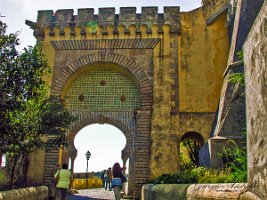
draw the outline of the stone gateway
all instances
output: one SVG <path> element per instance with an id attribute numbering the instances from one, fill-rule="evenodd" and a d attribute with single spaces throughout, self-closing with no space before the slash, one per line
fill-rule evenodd
<path id="1" fill-rule="evenodd" d="M 100 8 L 97 15 L 92 8 L 78 9 L 77 15 L 70 9 L 53 11 L 49 10 L 39 11 L 36 22 L 25 21 L 34 31 L 34 35 L 41 44 L 52 70 L 52 75 L 47 79 L 51 87 L 51 94 L 61 97 L 70 112 L 78 116 L 78 120 L 74 123 L 68 131 L 68 149 L 61 149 L 48 152 L 39 152 L 32 156 L 33 161 L 39 159 L 38 173 L 28 174 L 31 182 L 49 184 L 49 171 L 59 162 L 71 160 L 73 166 L 77 151 L 74 145 L 74 139 L 77 133 L 84 127 L 93 123 L 107 123 L 115 126 L 123 132 L 127 140 L 126 145 L 122 152 L 122 158 L 124 165 L 129 158 L 129 193 L 135 198 L 140 198 L 141 187 L 151 179 L 165 173 L 178 172 L 180 165 L 180 142 L 186 138 L 194 138 L 200 141 L 202 145 L 208 140 L 219 101 L 221 89 L 223 82 L 223 74 L 226 68 L 229 49 L 228 29 L 226 25 L 227 11 L 227 1 L 204 1 L 203 6 L 190 12 L 180 12 L 180 6 L 164 7 L 164 13 L 159 13 L 157 7 L 142 7 L 142 13 L 136 13 L 136 7 L 122 7 L 117 15 L 114 8 Z"/>

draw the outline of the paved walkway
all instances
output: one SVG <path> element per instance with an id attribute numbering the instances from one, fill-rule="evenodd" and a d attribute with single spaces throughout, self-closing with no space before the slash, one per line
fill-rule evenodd
<path id="1" fill-rule="evenodd" d="M 79 194 L 71 195 L 70 194 L 67 198 L 67 200 L 115 200 L 114 193 L 113 191 L 106 190 L 103 188 L 95 188 L 97 189 L 93 189 L 79 190 L 78 191 Z"/>

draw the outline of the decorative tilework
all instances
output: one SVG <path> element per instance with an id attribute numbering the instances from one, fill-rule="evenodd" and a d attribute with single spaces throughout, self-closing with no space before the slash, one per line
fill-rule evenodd
<path id="1" fill-rule="evenodd" d="M 139 106 L 139 100 L 140 96 L 138 88 L 136 84 L 126 75 L 113 69 L 105 68 L 99 68 L 90 71 L 82 75 L 77 79 L 73 81 L 65 97 L 64 96 L 66 105 L 69 110 L 79 110 L 102 111 L 108 110 L 111 111 L 129 111 L 137 109 Z"/>

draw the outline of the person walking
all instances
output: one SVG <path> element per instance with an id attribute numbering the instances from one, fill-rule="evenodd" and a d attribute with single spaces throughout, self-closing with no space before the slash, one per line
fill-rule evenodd
<path id="1" fill-rule="evenodd" d="M 64 163 L 62 166 L 62 169 L 59 169 L 54 176 L 55 179 L 57 179 L 56 190 L 56 196 L 55 200 L 65 200 L 66 195 L 67 191 L 70 187 L 72 175 L 72 173 L 69 169 L 68 171 L 68 164 Z"/>
<path id="2" fill-rule="evenodd" d="M 101 174 L 102 186 L 104 188 L 106 183 L 106 179 L 107 173 L 106 175 L 106 170 L 103 170 Z"/>
<path id="3" fill-rule="evenodd" d="M 112 176 L 111 167 L 109 167 L 106 172 L 107 174 L 107 176 L 105 189 L 106 191 L 108 187 L 109 190 L 111 190 L 111 186 Z"/>
<path id="4" fill-rule="evenodd" d="M 122 185 L 124 181 L 125 183 L 126 179 L 122 172 L 122 169 L 119 163 L 115 163 L 112 168 L 112 177 L 113 175 L 112 183 L 112 187 L 114 191 L 115 198 L 116 200 L 120 200 L 121 199 L 121 195 Z"/>

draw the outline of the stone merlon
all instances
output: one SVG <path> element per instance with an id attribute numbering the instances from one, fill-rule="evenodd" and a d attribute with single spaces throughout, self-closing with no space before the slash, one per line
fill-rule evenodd
<path id="1" fill-rule="evenodd" d="M 158 13 L 158 7 L 142 7 L 142 13 L 140 14 L 136 13 L 136 7 L 120 7 L 120 14 L 115 14 L 115 8 L 99 8 L 98 16 L 94 14 L 94 8 L 88 8 L 78 9 L 78 15 L 73 15 L 74 12 L 73 9 L 69 9 L 57 10 L 55 13 L 51 10 L 42 10 L 38 11 L 37 22 L 32 22 L 27 19 L 25 23 L 29 26 L 34 30 L 34 35 L 39 39 L 43 38 L 43 33 L 45 28 L 50 28 L 50 35 L 53 35 L 53 31 L 56 26 L 60 29 L 60 34 L 64 35 L 64 31 L 65 27 L 70 27 L 72 31 L 71 32 L 75 34 L 74 30 L 76 26 L 81 28 L 81 34 L 86 34 L 86 29 L 91 26 L 91 33 L 95 32 L 96 27 L 101 29 L 103 33 L 107 32 L 107 27 L 111 26 L 115 35 L 118 31 L 118 27 L 121 26 L 125 28 L 125 32 L 127 32 L 129 26 L 134 25 L 136 26 L 136 31 L 139 32 L 141 27 L 147 27 L 147 32 L 151 32 L 152 25 L 158 25 L 158 32 L 162 31 L 162 25 L 170 25 L 170 32 L 176 32 L 176 33 L 180 31 L 180 19 L 179 15 L 180 11 L 180 6 L 175 6 L 171 7 L 164 7 L 164 13 Z"/>

